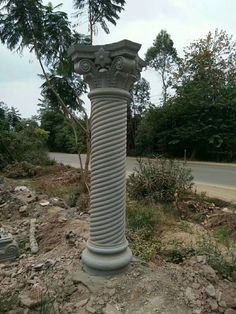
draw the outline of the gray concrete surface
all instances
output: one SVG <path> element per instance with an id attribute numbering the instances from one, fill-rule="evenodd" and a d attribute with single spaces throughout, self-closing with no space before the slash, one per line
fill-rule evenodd
<path id="1" fill-rule="evenodd" d="M 186 166 L 192 169 L 195 184 L 198 192 L 206 192 L 209 196 L 213 197 L 217 197 L 222 199 L 236 203 L 236 164 L 215 163 L 205 162 L 187 162 Z M 55 159 L 58 162 L 76 167 L 79 167 L 78 158 L 76 154 L 50 153 L 50 157 Z M 126 169 L 128 173 L 131 173 L 137 164 L 136 159 L 132 157 L 127 157 L 127 167 Z M 83 163 L 85 159 L 85 155 L 82 155 Z"/>

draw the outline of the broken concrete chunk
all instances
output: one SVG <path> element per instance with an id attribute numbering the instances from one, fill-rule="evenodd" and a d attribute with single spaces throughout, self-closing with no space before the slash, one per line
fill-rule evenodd
<path id="1" fill-rule="evenodd" d="M 0 262 L 6 261 L 10 261 L 16 259 L 19 255 L 19 250 L 17 242 L 14 240 L 11 234 L 3 230 L 5 229 L 0 228 Z"/>

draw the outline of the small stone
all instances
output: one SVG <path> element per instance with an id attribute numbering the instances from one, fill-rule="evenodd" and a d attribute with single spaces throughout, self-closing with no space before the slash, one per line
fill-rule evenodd
<path id="1" fill-rule="evenodd" d="M 228 290 L 223 292 L 222 300 L 225 301 L 227 307 L 230 308 L 236 308 L 236 289 L 232 288 L 230 289 L 226 289 Z"/>
<path id="2" fill-rule="evenodd" d="M 220 307 L 226 308 L 227 307 L 225 301 L 220 301 L 219 304 Z"/>
<path id="3" fill-rule="evenodd" d="M 77 308 L 82 307 L 88 303 L 88 299 L 83 299 L 85 300 L 82 300 L 76 303 L 76 306 Z"/>
<path id="4" fill-rule="evenodd" d="M 58 217 L 58 222 L 61 223 L 66 222 L 68 219 L 65 217 Z"/>
<path id="5" fill-rule="evenodd" d="M 114 305 L 108 304 L 107 304 L 105 308 L 103 310 L 103 314 L 120 314 L 122 313 L 113 306 Z"/>
<path id="6" fill-rule="evenodd" d="M 236 314 L 236 310 L 229 308 L 223 313 L 226 314 Z"/>
<path id="7" fill-rule="evenodd" d="M 212 299 L 208 299 L 208 302 L 212 311 L 216 311 L 218 309 L 218 305 L 216 300 Z"/>
<path id="8" fill-rule="evenodd" d="M 232 213 L 233 211 L 226 207 L 225 207 L 221 210 L 224 212 L 228 213 Z"/>
<path id="9" fill-rule="evenodd" d="M 43 200 L 38 203 L 43 207 L 50 205 L 50 202 L 46 200 Z"/>
<path id="10" fill-rule="evenodd" d="M 207 286 L 205 290 L 208 296 L 213 297 L 215 297 L 216 293 L 214 286 L 211 284 Z"/>
<path id="11" fill-rule="evenodd" d="M 78 289 L 77 286 L 74 285 L 72 281 L 71 283 L 67 283 L 64 287 L 64 291 L 67 296 L 69 296 L 73 294 Z"/>
<path id="12" fill-rule="evenodd" d="M 107 288 L 113 288 L 114 286 L 114 281 L 113 283 L 110 279 L 107 283 Z"/>
<path id="13" fill-rule="evenodd" d="M 211 282 L 216 282 L 218 281 L 218 277 L 215 270 L 209 265 L 207 264 L 201 266 L 201 271 L 205 278 Z"/>
<path id="14" fill-rule="evenodd" d="M 201 255 L 203 256 L 197 256 L 196 259 L 198 263 L 206 264 L 206 260 L 207 260 L 205 255 Z"/>
<path id="15" fill-rule="evenodd" d="M 30 295 L 26 293 L 22 293 L 19 297 L 19 300 L 22 305 L 29 308 L 33 308 L 41 303 L 41 298 L 37 299 L 31 298 L 31 296 Z"/>
<path id="16" fill-rule="evenodd" d="M 24 205 L 20 207 L 19 210 L 20 213 L 25 213 L 27 211 L 27 207 L 28 206 Z"/>
<path id="17" fill-rule="evenodd" d="M 190 302 L 196 301 L 195 300 L 195 296 L 193 292 L 191 287 L 187 287 L 185 291 L 185 295 Z"/>
<path id="18" fill-rule="evenodd" d="M 45 264 L 46 269 L 47 268 L 55 266 L 55 265 L 57 262 L 57 261 L 52 259 L 48 259 Z"/>
<path id="19" fill-rule="evenodd" d="M 88 312 L 93 314 L 96 313 L 96 309 L 92 308 L 92 307 L 88 305 L 87 304 L 86 309 Z"/>
<path id="20" fill-rule="evenodd" d="M 40 263 L 34 266 L 34 270 L 39 271 L 43 268 L 44 264 L 45 263 Z"/>
<path id="21" fill-rule="evenodd" d="M 16 192 L 25 192 L 30 193 L 30 190 L 25 186 L 18 186 L 13 190 Z"/>
<path id="22" fill-rule="evenodd" d="M 116 290 L 114 287 L 113 289 L 109 289 L 108 292 L 108 293 L 110 296 L 114 296 L 116 292 Z"/>
<path id="23" fill-rule="evenodd" d="M 222 297 L 222 292 L 218 290 L 216 292 L 216 298 L 217 302 L 220 302 Z"/>
<path id="24" fill-rule="evenodd" d="M 104 305 L 105 303 L 106 302 L 102 299 L 100 299 L 96 302 L 100 305 Z"/>
<path id="25" fill-rule="evenodd" d="M 201 288 L 200 287 L 200 284 L 195 282 L 192 284 L 192 288 L 197 289 Z"/>

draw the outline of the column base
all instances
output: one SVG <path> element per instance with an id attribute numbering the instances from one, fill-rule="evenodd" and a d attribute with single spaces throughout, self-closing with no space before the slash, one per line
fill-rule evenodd
<path id="1" fill-rule="evenodd" d="M 83 252 L 82 255 L 82 259 L 84 266 L 85 271 L 91 275 L 100 276 L 114 275 L 123 272 L 128 266 L 132 259 L 132 254 L 131 250 L 127 247 L 123 251 L 116 253 L 100 254 L 91 250 L 90 250 L 88 246 Z"/>

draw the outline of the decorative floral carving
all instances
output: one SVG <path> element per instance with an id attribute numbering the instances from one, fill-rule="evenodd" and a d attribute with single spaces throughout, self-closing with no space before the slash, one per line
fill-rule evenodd
<path id="1" fill-rule="evenodd" d="M 75 62 L 75 71 L 84 76 L 84 80 L 89 84 L 91 90 L 95 88 L 101 88 L 108 87 L 119 88 L 129 90 L 133 83 L 139 79 L 141 70 L 145 63 L 138 57 L 137 52 L 140 47 L 140 45 L 130 42 L 124 40 L 124 44 L 120 50 L 120 56 L 114 49 L 113 44 L 101 46 L 83 46 L 82 52 L 79 48 L 74 49 L 72 56 Z M 133 50 L 133 44 L 137 45 L 138 49 Z"/>
<path id="2" fill-rule="evenodd" d="M 110 64 L 111 62 L 111 58 L 109 56 L 109 52 L 104 50 L 105 49 L 101 48 L 94 54 L 95 56 L 95 64 L 103 68 Z"/>

